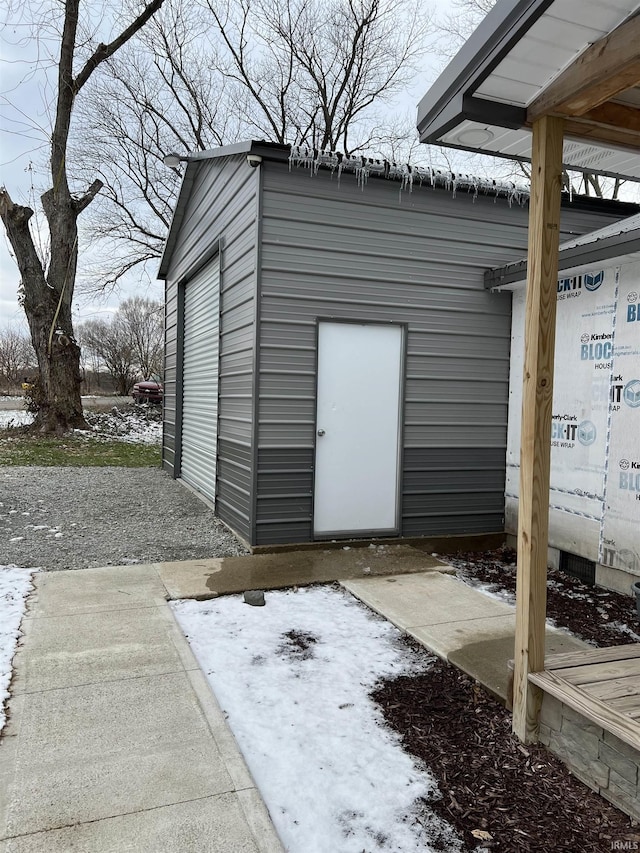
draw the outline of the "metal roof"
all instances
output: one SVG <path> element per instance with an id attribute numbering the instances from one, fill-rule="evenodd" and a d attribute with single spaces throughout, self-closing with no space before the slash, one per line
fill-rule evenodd
<path id="1" fill-rule="evenodd" d="M 593 44 L 606 38 L 620 25 L 639 14 L 640 5 L 636 0 L 499 0 L 421 101 L 418 108 L 418 127 L 421 141 L 527 161 L 531 155 L 531 131 L 528 126 L 527 110 L 564 71 Z M 611 144 L 592 137 L 593 130 L 579 132 L 584 126 L 572 121 L 568 124 L 564 144 L 564 165 L 571 169 L 640 180 L 640 156 L 630 134 L 631 144 Z M 611 103 L 637 112 L 640 105 L 640 89 L 636 84 L 617 94 Z"/>
<path id="2" fill-rule="evenodd" d="M 229 156 L 255 154 L 266 160 L 288 161 L 291 167 L 302 167 L 312 170 L 327 169 L 338 174 L 351 172 L 356 175 L 359 184 L 363 186 L 370 177 L 400 182 L 402 188 L 408 191 L 420 185 L 445 191 L 506 198 L 509 203 L 526 204 L 529 196 L 529 186 L 489 180 L 468 175 L 406 164 L 396 165 L 387 161 L 358 155 L 347 156 L 339 153 L 263 141 L 245 141 L 239 143 L 185 156 L 186 167 L 157 275 L 158 279 L 165 279 L 169 269 L 170 261 L 178 239 L 188 200 L 199 171 L 206 162 Z M 576 194 L 563 193 L 561 202 L 563 206 L 606 212 L 622 217 L 638 207 L 626 202 Z"/>
<path id="3" fill-rule="evenodd" d="M 273 155 L 278 149 L 289 151 L 290 146 L 281 146 L 274 143 L 267 143 L 248 140 L 206 151 L 198 152 L 186 155 L 183 159 L 187 164 L 174 211 L 169 231 L 160 262 L 157 278 L 162 279 L 166 278 L 172 253 L 175 247 L 189 197 L 199 168 L 202 162 L 229 156 L 252 153 L 262 156 Z"/>
<path id="4" fill-rule="evenodd" d="M 628 257 L 630 259 L 640 258 L 640 214 L 636 214 L 623 220 L 563 243 L 559 250 L 558 271 L 565 273 L 575 268 L 616 258 Z M 485 286 L 489 289 L 512 289 L 515 284 L 524 283 L 527 273 L 527 260 L 523 259 L 488 271 L 485 275 Z"/>

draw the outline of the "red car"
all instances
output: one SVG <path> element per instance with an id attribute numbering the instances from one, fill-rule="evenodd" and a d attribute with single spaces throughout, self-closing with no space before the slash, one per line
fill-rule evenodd
<path id="1" fill-rule="evenodd" d="M 160 383 L 150 380 L 135 383 L 132 390 L 132 395 L 134 402 L 139 403 L 148 402 L 157 403 L 161 403 L 163 399 L 163 388 Z"/>

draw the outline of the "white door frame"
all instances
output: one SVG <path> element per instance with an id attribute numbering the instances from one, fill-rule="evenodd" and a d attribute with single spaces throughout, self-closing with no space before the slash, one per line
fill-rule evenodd
<path id="1" fill-rule="evenodd" d="M 318 317 L 316 324 L 316 344 L 315 409 L 313 490 L 312 494 L 313 512 L 312 530 L 314 540 L 320 541 L 337 538 L 365 538 L 375 536 L 399 536 L 401 528 L 401 505 L 403 474 L 404 436 L 404 420 L 406 371 L 407 323 L 370 320 L 347 319 L 331 317 Z M 360 327 L 364 326 L 391 327 L 400 331 L 400 352 L 398 384 L 398 412 L 395 499 L 395 522 L 392 527 L 347 529 L 317 532 L 315 528 L 315 515 L 317 468 L 317 449 L 320 438 L 318 431 L 321 426 L 318 421 L 319 348 L 320 344 L 320 326 L 326 323 Z"/>

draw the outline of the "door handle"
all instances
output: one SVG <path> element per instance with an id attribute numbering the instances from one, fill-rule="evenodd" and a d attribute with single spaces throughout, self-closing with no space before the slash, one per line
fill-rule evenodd
<path id="1" fill-rule="evenodd" d="M 325 435 L 325 430 L 323 429 L 318 429 L 317 431 L 317 435 L 321 437 Z"/>

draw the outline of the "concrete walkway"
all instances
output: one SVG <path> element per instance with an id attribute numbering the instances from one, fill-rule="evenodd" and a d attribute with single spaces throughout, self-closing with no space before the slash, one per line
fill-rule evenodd
<path id="1" fill-rule="evenodd" d="M 1 853 L 87 853 L 131 851 L 138 853 L 236 853 L 275 853 L 282 849 L 267 812 L 219 708 L 166 603 L 167 592 L 156 568 L 135 566 L 37 574 L 36 591 L 23 624 L 25 640 L 15 660 L 16 675 L 0 752 L 0 840 Z"/>
<path id="2" fill-rule="evenodd" d="M 16 657 L 9 716 L 0 747 L 0 853 L 118 853 L 129 850 L 135 853 L 281 853 L 282 848 L 264 805 L 216 701 L 168 607 L 167 599 L 212 597 L 219 594 L 341 580 L 345 588 L 436 653 L 454 663 L 498 695 L 506 696 L 507 661 L 513 654 L 514 608 L 456 580 L 449 569 L 427 554 L 406 545 L 310 551 L 210 560 L 36 574 L 36 590 L 23 623 L 24 641 Z M 549 651 L 571 651 L 585 645 L 565 632 L 548 631 Z"/>
<path id="3" fill-rule="evenodd" d="M 514 657 L 515 607 L 490 596 L 446 574 L 432 571 L 427 573 L 386 578 L 353 579 L 341 584 L 370 607 L 417 640 L 427 648 L 464 671 L 501 699 L 506 700 L 508 676 L 507 662 Z M 588 646 L 567 632 L 547 627 L 546 638 L 546 653 L 577 651 Z"/>

